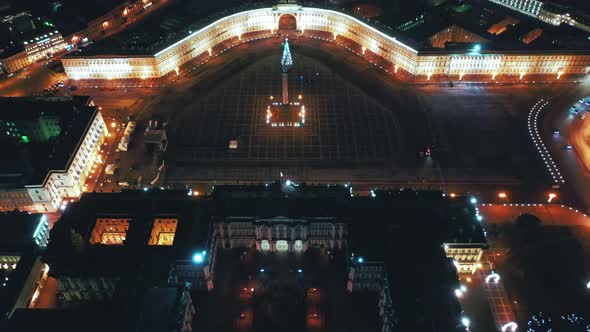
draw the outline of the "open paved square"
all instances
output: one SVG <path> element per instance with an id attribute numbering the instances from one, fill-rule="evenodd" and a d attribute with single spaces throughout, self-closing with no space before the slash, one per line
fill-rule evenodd
<path id="1" fill-rule="evenodd" d="M 154 94 L 140 96 L 136 102 L 128 98 L 134 93 L 118 91 L 97 97 L 97 103 L 109 105 L 118 95 L 132 108 L 140 128 L 155 115 L 168 121 L 169 148 L 165 156 L 167 166 L 162 185 L 178 186 L 233 182 L 256 182 L 276 179 L 282 173 L 299 181 L 316 182 L 352 182 L 361 190 L 374 186 L 408 186 L 463 191 L 509 190 L 516 195 L 522 193 L 526 195 L 548 185 L 549 177 L 528 135 L 526 119 L 530 108 L 539 98 L 563 93 L 570 90 L 571 84 L 491 84 L 485 85 L 456 83 L 452 86 L 446 83 L 424 85 L 404 83 L 358 56 L 333 43 L 321 40 L 289 36 L 294 65 L 289 75 L 289 92 L 291 101 L 301 95 L 306 108 L 306 125 L 298 128 L 272 128 L 265 124 L 266 107 L 281 96 L 281 57 L 283 36 L 270 39 L 254 40 L 227 50 Z M 420 156 L 429 146 L 432 152 L 430 159 Z M 238 149 L 229 149 L 230 139 L 238 141 Z"/>

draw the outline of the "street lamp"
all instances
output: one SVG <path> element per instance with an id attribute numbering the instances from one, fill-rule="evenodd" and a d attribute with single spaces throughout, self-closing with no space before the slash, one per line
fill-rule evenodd
<path id="1" fill-rule="evenodd" d="M 501 328 L 502 332 L 515 332 L 517 329 L 518 325 L 514 322 L 510 322 L 506 324 L 504 324 Z"/>
<path id="2" fill-rule="evenodd" d="M 498 198 L 502 199 L 506 199 L 507 198 L 507 194 L 505 192 L 502 192 L 498 193 Z"/>
<path id="3" fill-rule="evenodd" d="M 557 197 L 557 194 L 553 193 L 549 193 L 548 196 L 548 201 L 546 202 L 551 203 L 553 199 Z"/>
<path id="4" fill-rule="evenodd" d="M 462 325 L 466 327 L 467 328 L 469 328 L 470 324 L 470 322 L 469 318 L 465 317 L 462 317 L 461 320 Z"/>
<path id="5" fill-rule="evenodd" d="M 194 263 L 198 264 L 202 264 L 203 263 L 205 259 L 206 253 L 205 251 L 201 251 L 194 254 L 192 258 Z"/>
<path id="6" fill-rule="evenodd" d="M 499 274 L 495 273 L 493 273 L 489 275 L 485 278 L 485 282 L 488 283 L 490 283 L 490 281 L 494 281 L 492 282 L 497 283 L 500 281 L 500 277 Z"/>

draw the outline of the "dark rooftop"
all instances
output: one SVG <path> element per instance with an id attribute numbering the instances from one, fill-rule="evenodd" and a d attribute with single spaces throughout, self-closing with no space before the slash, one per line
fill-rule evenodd
<path id="1" fill-rule="evenodd" d="M 8 212 L 0 213 L 0 229 L 3 229 L 0 233 L 0 253 L 15 252 L 20 252 L 28 250 L 34 247 L 33 235 L 36 228 L 39 224 L 42 214 L 33 214 L 25 212 L 18 212 Z"/>
<path id="2" fill-rule="evenodd" d="M 33 235 L 42 218 L 42 214 L 33 214 L 22 212 L 6 212 L 0 214 L 0 230 L 0 256 L 11 257 L 11 259 L 2 259 L 7 266 L 0 268 L 0 320 L 1 322 L 5 315 L 11 312 L 15 304 L 39 253 L 39 249 L 34 242 Z M 7 264 L 7 261 L 13 261 L 15 265 Z M 13 259 L 17 257 L 16 261 Z"/>
<path id="3" fill-rule="evenodd" d="M 481 227 L 476 221 L 473 205 L 460 198 L 453 200 L 437 192 L 407 190 L 378 192 L 376 197 L 353 197 L 349 188 L 342 185 L 316 185 L 294 184 L 287 186 L 275 183 L 250 186 L 217 186 L 210 195 L 200 197 L 188 196 L 186 191 L 163 191 L 156 189 L 145 191 L 126 191 L 119 193 L 92 193 L 83 195 L 80 201 L 70 206 L 52 230 L 48 254 L 60 261 L 61 254 L 71 251 L 72 231 L 80 235 L 82 243 L 88 243 L 97 218 L 125 218 L 130 220 L 125 242 L 123 246 L 93 245 L 88 247 L 85 254 L 76 259 L 79 264 L 71 264 L 63 260 L 64 271 L 69 271 L 70 267 L 90 273 L 106 273 L 98 261 L 103 261 L 111 267 L 127 264 L 131 257 L 141 252 L 143 257 L 155 252 L 166 252 L 168 259 L 189 259 L 195 250 L 206 249 L 212 218 L 241 217 L 252 217 L 258 219 L 268 219 L 280 216 L 294 219 L 333 218 L 350 224 L 352 229 L 358 229 L 350 239 L 352 250 L 365 250 L 367 255 L 375 251 L 375 258 L 383 252 L 372 238 L 402 229 L 413 237 L 432 239 L 440 247 L 444 241 L 486 243 Z M 173 247 L 150 248 L 147 244 L 155 218 L 178 218 L 176 235 Z"/>
<path id="4" fill-rule="evenodd" d="M 428 37 L 452 25 L 456 25 L 492 41 L 488 49 L 503 51 L 528 51 L 545 50 L 565 51 L 590 49 L 590 42 L 587 38 L 588 34 L 578 29 L 565 25 L 558 27 L 551 26 L 540 21 L 517 13 L 491 3 L 480 2 L 456 7 L 451 3 L 430 9 L 423 17 L 424 23 L 415 25 L 416 26 L 403 32 L 381 24 L 376 20 L 365 20 L 366 23 L 397 39 L 413 48 L 427 51 L 432 49 L 429 44 Z M 249 3 L 220 11 L 222 7 L 213 4 L 203 8 L 201 1 L 197 4 L 194 0 L 180 0 L 143 21 L 136 27 L 95 43 L 70 55 L 75 56 L 120 55 L 153 55 L 201 28 L 219 19 L 237 12 L 253 9 L 270 7 L 275 2 L 265 2 Z M 488 27 L 509 15 L 516 16 L 521 20 L 519 24 L 500 36 L 495 36 L 487 32 Z M 537 26 L 543 28 L 543 35 L 528 45 L 521 42 L 520 37 Z M 325 8 L 339 11 L 352 15 L 346 9 L 310 3 L 309 7 Z M 385 12 L 384 17 L 389 16 Z"/>
<path id="5" fill-rule="evenodd" d="M 89 46 L 71 54 L 68 56 L 85 56 L 118 54 L 129 55 L 152 55 L 187 36 L 192 32 L 196 31 L 217 20 L 237 12 L 253 9 L 270 7 L 275 2 L 239 2 L 232 0 L 209 2 L 194 0 L 176 0 L 175 2 L 144 19 L 136 26 L 108 38 L 99 41 Z"/>
<path id="6" fill-rule="evenodd" d="M 21 188 L 23 184 L 41 184 L 49 170 L 65 170 L 71 159 L 81 139 L 98 111 L 96 107 L 88 106 L 91 97 L 76 96 L 69 98 L 62 97 L 46 98 L 33 97 L 13 98 L 0 98 L 0 102 L 3 111 L 0 115 L 0 120 L 10 121 L 30 119 L 34 119 L 45 114 L 53 114 L 58 117 L 62 127 L 62 132 L 56 139 L 46 142 L 32 142 L 24 144 L 20 142 L 4 143 L 5 148 L 14 153 L 19 158 L 14 158 L 11 163 L 3 163 L 0 169 L 0 187 L 10 188 L 14 185 Z"/>
<path id="7" fill-rule="evenodd" d="M 457 7 L 451 2 L 433 9 L 424 15 L 422 23 L 404 31 L 406 36 L 420 43 L 419 49 L 426 51 L 435 50 L 443 51 L 443 49 L 433 49 L 430 45 L 428 38 L 435 34 L 453 25 L 457 26 L 491 41 L 484 46 L 484 50 L 525 52 L 530 51 L 573 51 L 590 50 L 589 33 L 564 24 L 558 27 L 553 26 L 536 19 L 487 1 L 480 1 Z M 507 17 L 515 17 L 519 22 L 515 25 L 509 25 L 507 30 L 499 35 L 492 34 L 487 31 L 492 25 L 501 21 Z M 527 33 L 536 28 L 543 29 L 542 36 L 528 45 L 519 40 Z M 466 49 L 472 45 L 465 45 Z"/>
<path id="8" fill-rule="evenodd" d="M 154 332 L 173 331 L 179 322 L 179 317 L 175 316 L 179 312 L 179 308 L 182 308 L 181 304 L 185 304 L 188 299 L 188 292 L 180 288 L 152 288 L 147 290 L 145 294 L 142 302 L 138 324 L 138 331 L 145 332 Z M 183 315 L 185 311 L 181 311 Z"/>

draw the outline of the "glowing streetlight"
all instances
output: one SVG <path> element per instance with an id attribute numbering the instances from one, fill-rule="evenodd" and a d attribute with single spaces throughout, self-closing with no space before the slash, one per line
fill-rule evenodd
<path id="1" fill-rule="evenodd" d="M 333 34 L 333 38 L 335 41 L 337 37 L 337 33 L 335 31 Z"/>
<path id="2" fill-rule="evenodd" d="M 366 49 L 367 48 L 363 46 L 362 49 L 362 54 L 365 55 Z"/>
<path id="3" fill-rule="evenodd" d="M 117 124 L 115 123 L 117 122 L 112 122 L 111 125 L 112 128 L 115 128 Z"/>
<path id="4" fill-rule="evenodd" d="M 208 48 L 208 50 L 207 50 L 210 57 L 212 54 L 212 48 Z"/>
<path id="5" fill-rule="evenodd" d="M 461 320 L 462 325 L 466 327 L 467 328 L 469 328 L 470 324 L 470 322 L 469 318 L 465 317 L 462 317 Z"/>
<path id="6" fill-rule="evenodd" d="M 477 203 L 477 199 L 474 197 L 473 196 L 470 200 L 470 201 L 472 204 L 476 204 Z"/>
<path id="7" fill-rule="evenodd" d="M 547 201 L 548 203 L 552 202 L 553 199 L 557 197 L 558 196 L 554 193 L 549 193 L 548 196 L 548 201 Z"/>
<path id="8" fill-rule="evenodd" d="M 463 293 L 460 289 L 456 289 L 455 288 L 454 293 L 457 298 L 462 298 L 464 294 Z"/>
<path id="9" fill-rule="evenodd" d="M 195 253 L 192 258 L 194 263 L 199 264 L 203 263 L 205 259 L 206 255 L 206 252 L 204 251 L 200 251 L 202 252 Z"/>
<path id="10" fill-rule="evenodd" d="M 514 322 L 510 322 L 506 324 L 505 324 L 501 327 L 501 331 L 504 332 L 516 332 L 518 325 Z"/>
<path id="11" fill-rule="evenodd" d="M 485 278 L 485 282 L 488 283 L 492 282 L 494 283 L 498 283 L 500 281 L 500 277 L 499 274 L 495 273 L 492 273 Z"/>
<path id="12" fill-rule="evenodd" d="M 502 192 L 498 193 L 498 198 L 502 199 L 506 199 L 507 198 L 507 194 L 505 192 Z"/>
<path id="13" fill-rule="evenodd" d="M 394 73 L 397 73 L 398 71 L 399 66 L 398 65 L 394 65 Z"/>
<path id="14" fill-rule="evenodd" d="M 450 197 L 452 198 L 456 197 L 456 194 L 454 193 L 450 193 Z"/>
<path id="15" fill-rule="evenodd" d="M 559 71 L 557 74 L 557 79 L 559 80 L 563 73 L 563 71 Z"/>

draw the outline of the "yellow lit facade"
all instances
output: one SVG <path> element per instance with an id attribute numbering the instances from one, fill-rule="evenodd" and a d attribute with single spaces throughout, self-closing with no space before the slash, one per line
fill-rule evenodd
<path id="1" fill-rule="evenodd" d="M 195 32 L 156 53 L 137 56 L 119 55 L 77 56 L 68 56 L 62 60 L 66 72 L 69 78 L 88 85 L 152 86 L 161 84 L 170 79 L 189 71 L 188 64 L 198 59 L 205 59 L 228 48 L 255 38 L 267 38 L 275 36 L 280 27 L 279 23 L 282 15 L 291 15 L 296 19 L 297 31 L 304 36 L 328 36 L 335 41 L 358 46 L 357 53 L 370 52 L 389 63 L 392 68 L 383 68 L 394 74 L 403 72 L 416 79 L 423 79 L 442 75 L 451 79 L 460 75 L 479 75 L 483 77 L 513 78 L 518 79 L 524 76 L 541 75 L 557 76 L 560 71 L 564 75 L 581 75 L 590 73 L 590 53 L 558 52 L 529 52 L 502 53 L 487 49 L 480 52 L 466 52 L 459 54 L 454 54 L 448 51 L 430 52 L 420 52 L 390 36 L 375 29 L 355 18 L 336 11 L 292 5 L 278 5 L 271 8 L 246 11 L 225 17 Z"/>
<path id="2" fill-rule="evenodd" d="M 472 274 L 476 272 L 485 248 L 483 244 L 473 243 L 448 243 L 443 245 L 447 257 L 454 259 L 456 268 L 458 273 L 467 273 Z"/>
<path id="3" fill-rule="evenodd" d="M 130 222 L 130 219 L 116 218 L 100 218 L 97 219 L 89 240 L 90 244 L 118 245 L 122 245 L 125 241 Z"/>
<path id="4" fill-rule="evenodd" d="M 169 219 L 171 218 L 161 219 L 159 218 L 154 220 L 154 226 L 153 226 L 148 244 L 151 245 L 165 246 L 169 246 L 173 245 L 176 229 L 178 223 L 178 219 Z"/>

